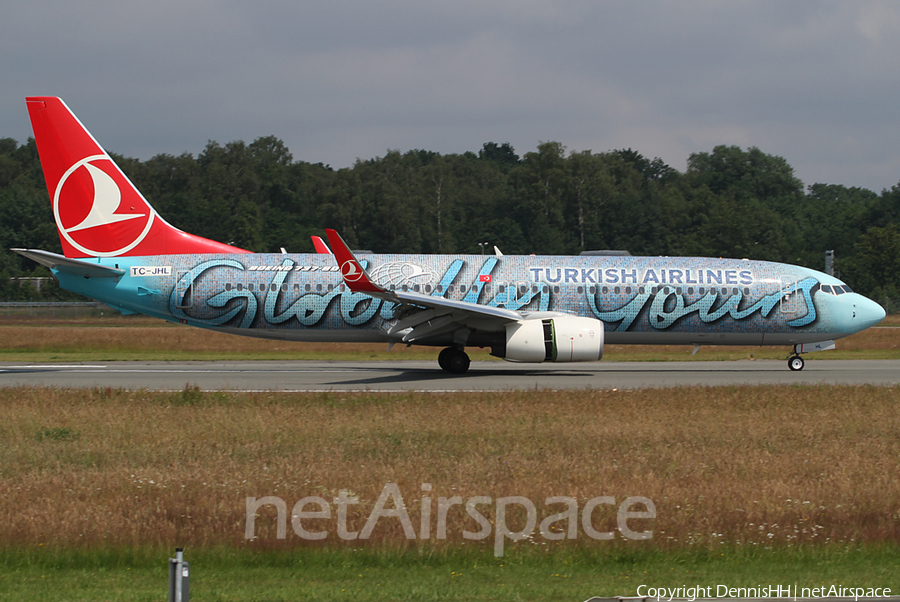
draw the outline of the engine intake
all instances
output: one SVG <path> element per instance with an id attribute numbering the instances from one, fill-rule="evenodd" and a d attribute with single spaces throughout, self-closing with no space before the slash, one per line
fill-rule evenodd
<path id="1" fill-rule="evenodd" d="M 492 350 L 492 354 L 510 361 L 536 363 L 548 361 L 553 362 L 565 362 L 598 361 L 602 356 L 604 341 L 604 327 L 602 322 L 596 319 L 571 316 L 562 316 L 550 318 L 525 320 L 506 325 L 506 348 L 502 350 Z"/>

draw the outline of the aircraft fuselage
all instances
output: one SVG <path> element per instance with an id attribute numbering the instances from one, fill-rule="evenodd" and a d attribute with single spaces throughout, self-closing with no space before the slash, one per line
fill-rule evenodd
<path id="1" fill-rule="evenodd" d="M 856 293 L 846 292 L 841 281 L 820 272 L 792 265 L 761 261 L 676 257 L 360 255 L 360 263 L 382 286 L 536 315 L 556 313 L 598 319 L 604 323 L 607 344 L 793 345 L 843 337 L 868 327 L 884 317 L 879 305 Z M 118 308 L 177 322 L 251 336 L 302 341 L 391 342 L 402 337 L 387 332 L 395 322 L 394 304 L 346 288 L 334 256 L 319 254 L 235 254 L 226 255 L 168 255 L 98 259 L 94 261 L 126 271 L 118 278 L 85 278 L 58 273 L 62 287 L 100 300 Z M 484 329 L 473 328 L 468 345 L 491 345 L 499 335 L 488 323 Z M 449 340 L 438 337 L 424 344 L 445 345 Z"/>

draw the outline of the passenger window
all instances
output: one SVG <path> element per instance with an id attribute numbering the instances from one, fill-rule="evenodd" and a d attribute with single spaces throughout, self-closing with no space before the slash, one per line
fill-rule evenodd
<path id="1" fill-rule="evenodd" d="M 577 292 L 578 294 L 582 294 L 584 291 L 583 287 L 582 286 L 578 286 L 577 288 Z"/>
<path id="2" fill-rule="evenodd" d="M 249 291 L 253 291 L 254 289 L 254 284 L 250 283 L 249 285 L 248 283 L 248 289 Z"/>
<path id="3" fill-rule="evenodd" d="M 298 292 L 300 291 L 300 287 L 299 284 L 294 284 L 293 287 L 294 292 Z"/>
<path id="4" fill-rule="evenodd" d="M 309 284 L 305 284 L 304 289 L 307 292 L 311 291 L 311 285 Z"/>
<path id="5" fill-rule="evenodd" d="M 226 291 L 231 291 L 232 287 L 231 283 L 226 283 L 225 288 Z"/>
<path id="6" fill-rule="evenodd" d="M 237 285 L 237 289 L 238 291 L 242 291 L 243 289 L 243 285 L 242 283 L 238 283 Z"/>
<path id="7" fill-rule="evenodd" d="M 317 292 L 321 292 L 322 290 L 322 286 L 321 284 L 317 284 L 316 287 Z"/>

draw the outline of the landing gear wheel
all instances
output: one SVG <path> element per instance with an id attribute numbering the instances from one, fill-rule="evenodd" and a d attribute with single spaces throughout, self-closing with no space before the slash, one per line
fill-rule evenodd
<path id="1" fill-rule="evenodd" d="M 802 357 L 798 355 L 792 355 L 788 360 L 788 366 L 790 370 L 795 371 L 801 371 L 804 367 L 805 363 Z"/>
<path id="2" fill-rule="evenodd" d="M 449 357 L 454 350 L 448 347 L 444 349 L 439 353 L 438 360 L 439 365 L 441 369 L 448 372 L 450 371 L 449 364 Z"/>
<path id="3" fill-rule="evenodd" d="M 461 349 L 451 347 L 443 350 L 439 353 L 438 363 L 443 370 L 452 374 L 464 374 L 468 369 L 470 365 L 470 360 L 467 354 Z"/>

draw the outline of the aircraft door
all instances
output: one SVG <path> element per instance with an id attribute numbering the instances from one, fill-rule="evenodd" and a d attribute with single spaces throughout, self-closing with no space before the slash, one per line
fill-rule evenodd
<path id="1" fill-rule="evenodd" d="M 189 271 L 178 271 L 176 285 L 176 307 L 180 309 L 187 309 L 192 307 L 193 291 L 193 280 Z"/>
<path id="2" fill-rule="evenodd" d="M 797 288 L 797 280 L 795 279 L 788 281 L 783 276 L 780 280 L 780 296 L 779 307 L 782 314 L 793 315 L 799 311 L 799 292 Z"/>
<path id="3" fill-rule="evenodd" d="M 522 281 L 519 282 L 512 281 L 505 283 L 505 292 L 499 297 L 505 300 L 504 305 L 505 307 L 514 311 L 518 309 L 524 304 L 524 300 L 528 297 L 529 283 Z"/>

